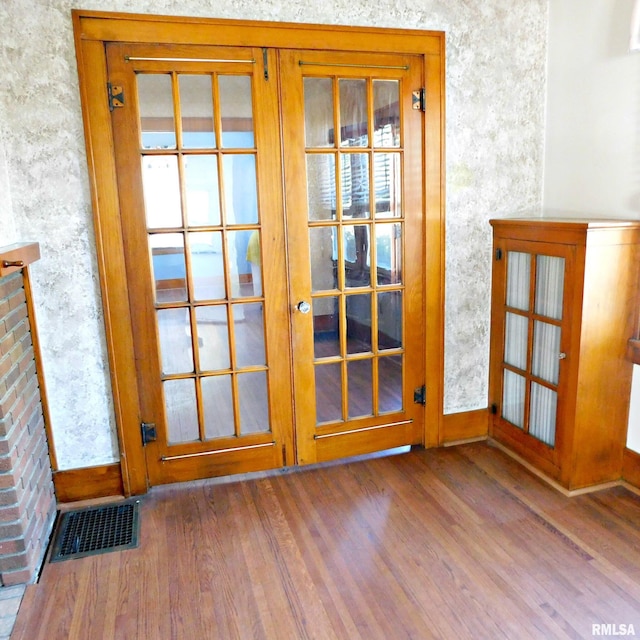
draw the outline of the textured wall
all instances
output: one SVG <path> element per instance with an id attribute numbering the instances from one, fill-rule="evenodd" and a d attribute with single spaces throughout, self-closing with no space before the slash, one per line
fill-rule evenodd
<path id="1" fill-rule="evenodd" d="M 329 4 L 304 0 L 86 0 L 82 8 L 230 18 L 446 30 L 447 34 L 447 256 L 445 410 L 449 412 L 486 407 L 488 355 L 490 258 L 489 217 L 540 206 L 541 190 L 547 11 L 547 0 L 486 0 L 476 3 L 466 0 L 335 0 Z M 106 463 L 118 458 L 109 386 L 74 53 L 70 9 L 79 4 L 70 0 L 1 0 L 0 11 L 0 113 L 5 113 L 2 123 L 15 222 L 20 239 L 40 240 L 43 258 L 33 270 L 38 313 L 57 454 L 62 469 Z"/>
<path id="2" fill-rule="evenodd" d="M 640 219 L 640 52 L 629 52 L 629 33 L 634 0 L 552 0 L 550 6 L 548 83 L 544 199 L 545 207 L 620 218 Z M 629 416 L 627 447 L 640 453 L 640 366 L 635 366 Z"/>
<path id="3" fill-rule="evenodd" d="M 1 127 L 0 130 L 0 247 L 10 244 L 17 241 L 17 234 L 13 212 L 7 162 L 4 140 Z M 0 104 L 0 123 L 4 121 Z"/>

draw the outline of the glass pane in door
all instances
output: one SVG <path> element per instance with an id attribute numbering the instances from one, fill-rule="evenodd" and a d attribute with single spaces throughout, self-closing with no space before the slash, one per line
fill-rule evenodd
<path id="1" fill-rule="evenodd" d="M 222 146 L 228 148 L 253 148 L 255 144 L 254 139 L 254 130 L 251 80 L 249 76 L 220 75 L 218 79 L 218 87 L 220 98 L 222 125 Z"/>
<path id="2" fill-rule="evenodd" d="M 377 152 L 373 155 L 375 212 L 376 217 L 396 218 L 401 216 L 402 177 L 401 172 L 401 158 L 399 153 L 383 153 Z"/>
<path id="3" fill-rule="evenodd" d="M 369 146 L 367 104 L 367 84 L 365 79 L 339 79 L 340 128 L 340 146 L 354 146 L 365 147 Z"/>
<path id="4" fill-rule="evenodd" d="M 138 94 L 138 103 L 140 120 L 141 140 L 142 149 L 176 149 L 176 141 L 172 81 L 171 74 L 145 74 L 136 75 Z"/>
<path id="5" fill-rule="evenodd" d="M 343 420 L 342 399 L 342 393 L 343 383 L 342 368 L 340 363 L 330 363 L 324 364 L 316 365 L 314 369 L 315 377 L 316 421 L 318 425 L 334 422 L 339 422 Z"/>
<path id="6" fill-rule="evenodd" d="M 376 223 L 376 248 L 377 280 L 378 285 L 396 285 L 402 283 L 402 225 L 398 223 L 385 224 L 383 223 Z"/>
<path id="7" fill-rule="evenodd" d="M 391 356 L 378 359 L 378 400 L 380 413 L 389 413 L 402 410 L 403 406 L 402 388 L 403 388 L 402 372 L 403 368 L 402 363 L 402 356 Z"/>
<path id="8" fill-rule="evenodd" d="M 218 226 L 220 222 L 220 210 L 218 172 L 218 164 L 216 155 L 193 155 L 184 159 L 183 164 L 185 177 L 186 199 L 186 204 L 188 223 L 191 227 L 200 226 Z"/>
<path id="9" fill-rule="evenodd" d="M 179 85 L 182 126 L 182 148 L 216 148 L 216 138 L 214 130 L 213 113 L 212 80 L 211 75 L 192 75 L 180 74 L 179 79 Z"/>
<path id="10" fill-rule="evenodd" d="M 309 243 L 311 266 L 312 292 L 332 291 L 338 287 L 337 276 L 338 252 L 336 237 L 338 230 L 338 226 L 321 226 L 309 228 Z"/>
<path id="11" fill-rule="evenodd" d="M 524 428 L 524 417 L 525 395 L 526 379 L 522 376 L 505 369 L 503 373 L 503 390 L 502 417 L 516 426 L 520 428 Z"/>
<path id="12" fill-rule="evenodd" d="M 508 312 L 507 311 L 505 325 L 505 348 L 504 359 L 506 363 L 523 370 L 527 369 L 528 330 L 529 322 L 527 317 Z"/>
<path id="13" fill-rule="evenodd" d="M 371 359 L 349 361 L 347 366 L 348 376 L 348 416 L 350 419 L 358 417 L 368 416 L 373 414 L 372 368 L 373 362 Z"/>
<path id="14" fill-rule="evenodd" d="M 177 156 L 173 155 L 144 156 L 142 166 L 144 199 L 147 227 L 151 229 L 173 228 L 182 226 L 182 209 L 181 204 L 180 181 Z"/>
<path id="15" fill-rule="evenodd" d="M 224 300 L 226 296 L 226 290 L 222 238 L 222 232 L 192 232 L 188 234 L 190 258 L 191 262 L 193 287 L 192 294 L 195 300 Z"/>
<path id="16" fill-rule="evenodd" d="M 310 220 L 330 220 L 336 217 L 336 191 L 335 158 L 334 154 L 321 153 L 323 154 L 307 154 L 306 158 L 307 170 L 308 198 L 308 216 Z"/>
<path id="17" fill-rule="evenodd" d="M 525 311 L 529 310 L 530 283 L 531 271 L 531 255 L 527 253 L 509 251 L 507 255 L 507 282 L 506 305 L 514 308 Z"/>
<path id="18" fill-rule="evenodd" d="M 562 309 L 564 282 L 564 274 L 565 258 L 539 255 L 537 256 L 535 305 L 535 313 L 542 315 L 558 320 L 562 320 Z"/>
<path id="19" fill-rule="evenodd" d="M 187 300 L 186 267 L 184 245 L 184 238 L 182 234 L 167 233 L 163 234 L 148 234 L 149 249 L 155 293 L 155 299 L 159 302 L 175 302 Z"/>
<path id="20" fill-rule="evenodd" d="M 374 147 L 400 147 L 400 113 L 399 80 L 373 80 L 374 119 Z"/>
<path id="21" fill-rule="evenodd" d="M 305 141 L 306 147 L 333 147 L 335 136 L 333 91 L 333 82 L 331 78 L 304 78 L 305 129 Z"/>
<path id="22" fill-rule="evenodd" d="M 169 444 L 177 444 L 196 441 L 199 439 L 199 425 L 196 404 L 196 393 L 193 379 L 177 379 L 164 381 L 163 388 L 165 399 L 167 426 L 167 435 Z"/>
<path id="23" fill-rule="evenodd" d="M 314 354 L 315 358 L 323 358 L 337 356 L 341 355 L 340 319 L 339 298 L 335 296 L 328 296 L 315 299 L 312 306 L 313 320 L 314 344 Z"/>
<path id="24" fill-rule="evenodd" d="M 378 350 L 382 351 L 401 348 L 403 344 L 402 332 L 403 326 L 403 291 L 382 291 L 378 293 Z"/>
<path id="25" fill-rule="evenodd" d="M 205 436 L 207 440 L 224 437 L 231 437 L 235 434 L 233 399 L 233 393 L 230 375 L 220 375 L 201 378 L 201 384 L 203 401 Z"/>
<path id="26" fill-rule="evenodd" d="M 555 440 L 556 415 L 557 409 L 557 392 L 532 381 L 531 392 L 531 405 L 529 431 L 530 434 L 550 446 L 554 446 Z"/>
<path id="27" fill-rule="evenodd" d="M 558 384 L 560 358 L 560 346 L 561 330 L 559 326 L 553 325 L 545 322 L 535 321 L 534 326 L 533 354 L 532 365 L 532 374 L 554 385 Z"/>

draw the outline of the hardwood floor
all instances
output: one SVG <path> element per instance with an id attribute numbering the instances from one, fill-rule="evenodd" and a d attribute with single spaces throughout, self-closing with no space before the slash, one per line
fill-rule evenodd
<path id="1" fill-rule="evenodd" d="M 640 635 L 640 497 L 621 487 L 571 498 L 564 497 L 489 444 L 477 443 L 444 449 L 416 450 L 396 455 L 329 464 L 154 488 L 141 500 L 142 531 L 139 549 L 45 565 L 40 583 L 27 588 L 12 639 L 206 639 L 249 638 L 285 639 L 508 638 L 592 638 L 592 624 L 632 625 Z"/>

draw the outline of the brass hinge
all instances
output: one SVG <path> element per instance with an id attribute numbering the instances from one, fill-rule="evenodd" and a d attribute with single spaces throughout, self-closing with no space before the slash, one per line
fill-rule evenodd
<path id="1" fill-rule="evenodd" d="M 122 108 L 124 105 L 124 94 L 122 85 L 112 85 L 111 83 L 107 83 L 108 96 L 109 106 L 109 110 L 112 111 L 116 108 Z"/>
<path id="2" fill-rule="evenodd" d="M 424 405 L 426 404 L 426 386 L 422 385 L 414 390 L 414 403 Z"/>
<path id="3" fill-rule="evenodd" d="M 426 112 L 426 91 L 424 87 L 420 89 L 412 92 L 412 109 L 421 111 Z"/>
<path id="4" fill-rule="evenodd" d="M 156 427 L 155 423 L 151 423 L 141 422 L 141 433 L 142 443 L 144 447 L 150 442 L 156 441 L 157 437 Z"/>

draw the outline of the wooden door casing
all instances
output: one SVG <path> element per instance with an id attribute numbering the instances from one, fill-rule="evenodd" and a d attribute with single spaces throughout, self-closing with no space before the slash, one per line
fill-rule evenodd
<path id="1" fill-rule="evenodd" d="M 100 275 L 116 424 L 121 451 L 121 470 L 126 495 L 144 493 L 148 486 L 145 452 L 140 439 L 141 404 L 135 373 L 137 365 L 131 323 L 132 314 L 120 218 L 120 196 L 116 177 L 111 116 L 105 96 L 105 87 L 108 81 L 105 46 L 109 42 L 123 42 L 237 46 L 272 48 L 407 53 L 423 58 L 428 108 L 424 116 L 424 230 L 425 296 L 422 314 L 425 319 L 426 415 L 423 439 L 426 446 L 438 444 L 442 413 L 443 329 L 443 252 L 444 232 L 443 188 L 444 74 L 444 34 L 440 32 L 325 26 L 168 17 L 84 11 L 73 11 L 74 27 Z"/>

